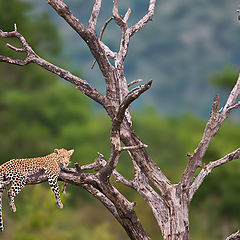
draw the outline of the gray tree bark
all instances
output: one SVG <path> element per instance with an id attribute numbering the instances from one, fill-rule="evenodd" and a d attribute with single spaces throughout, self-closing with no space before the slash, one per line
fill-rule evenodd
<path id="1" fill-rule="evenodd" d="M 87 44 L 101 71 L 106 85 L 106 94 L 102 95 L 86 81 L 51 63 L 38 56 L 17 29 L 16 24 L 13 32 L 5 32 L 0 29 L 0 37 L 8 38 L 17 37 L 22 45 L 21 49 L 8 44 L 6 46 L 17 52 L 25 52 L 27 55 L 25 59 L 15 59 L 0 55 L 0 62 L 5 62 L 22 66 L 32 63 L 36 64 L 70 82 L 75 85 L 77 89 L 93 100 L 102 105 L 111 119 L 112 123 L 110 139 L 111 149 L 109 160 L 105 161 L 103 155 L 99 153 L 99 157 L 92 163 L 84 166 L 76 164 L 76 168 L 61 171 L 59 180 L 70 184 L 77 185 L 85 189 L 102 203 L 112 214 L 125 230 L 131 240 L 149 239 L 138 218 L 134 209 L 135 203 L 129 201 L 110 183 L 109 179 L 112 174 L 116 181 L 136 190 L 139 194 L 151 208 L 162 234 L 163 240 L 189 240 L 189 205 L 194 194 L 206 177 L 215 168 L 240 157 L 240 148 L 218 160 L 214 160 L 203 167 L 198 175 L 194 179 L 197 169 L 202 167 L 202 159 L 212 139 L 217 133 L 224 121 L 229 115 L 232 109 L 238 108 L 240 104 L 237 100 L 240 94 L 240 76 L 238 79 L 223 109 L 219 110 L 219 98 L 217 94 L 213 101 L 211 116 L 205 128 L 201 141 L 192 154 L 187 154 L 189 161 L 180 181 L 178 184 L 172 184 L 151 158 L 146 150 L 147 145 L 143 144 L 139 137 L 133 132 L 130 109 L 130 104 L 151 87 L 152 80 L 130 90 L 129 87 L 140 82 L 140 79 L 127 83 L 124 71 L 124 62 L 128 49 L 131 37 L 147 24 L 153 18 L 156 0 L 149 0 L 149 6 L 145 16 L 132 26 L 128 27 L 128 19 L 131 13 L 130 8 L 123 17 L 118 12 L 117 0 L 113 0 L 112 16 L 105 24 L 99 38 L 97 37 L 96 26 L 101 5 L 101 0 L 95 0 L 87 28 L 81 21 L 75 17 L 63 0 L 47 0 L 53 8 Z M 121 30 L 122 34 L 118 53 L 114 52 L 100 40 L 107 23 L 113 19 Z M 135 175 L 133 180 L 128 180 L 115 170 L 122 151 L 128 151 L 134 167 Z M 41 173 L 30 176 L 27 180 L 27 184 L 38 184 L 47 180 L 46 174 Z M 9 183 L 3 181 L 0 185 L 0 194 Z M 97 173 L 88 173 L 87 170 L 95 170 Z M 114 65 L 110 63 L 109 58 L 113 59 Z M 156 190 L 150 185 L 153 184 Z"/>

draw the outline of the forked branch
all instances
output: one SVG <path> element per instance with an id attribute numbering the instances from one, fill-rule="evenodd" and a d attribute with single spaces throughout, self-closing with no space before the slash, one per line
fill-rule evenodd
<path id="1" fill-rule="evenodd" d="M 125 115 L 125 112 L 126 110 L 132 102 L 138 98 L 139 96 L 150 88 L 152 83 L 152 80 L 150 80 L 150 81 L 143 85 L 141 85 L 137 87 L 132 91 L 131 90 L 122 102 L 119 107 L 119 109 L 114 120 L 113 121 L 113 126 L 117 129 L 119 130 L 120 129 L 120 125 L 122 122 Z"/>
<path id="2" fill-rule="evenodd" d="M 131 27 L 129 31 L 130 35 L 131 36 L 137 32 L 145 26 L 147 22 L 151 21 L 154 14 L 155 7 L 156 1 L 157 0 L 150 0 L 149 2 L 148 13 L 133 26 Z"/>
<path id="3" fill-rule="evenodd" d="M 22 48 L 17 48 L 8 43 L 7 42 L 6 46 L 13 50 L 17 52 L 25 52 L 27 55 L 25 59 L 15 59 L 3 56 L 0 56 L 0 62 L 6 62 L 12 64 L 23 66 L 33 62 L 37 55 L 36 54 L 26 41 L 24 37 L 19 33 L 18 33 L 16 24 L 14 24 L 14 31 L 10 32 L 5 32 L 0 29 L 0 37 L 7 38 L 18 38 L 18 39 L 22 45 Z"/>
<path id="4" fill-rule="evenodd" d="M 110 80 L 115 77 L 113 68 L 106 55 L 105 50 L 100 43 L 97 37 L 96 31 L 95 31 L 97 20 L 101 6 L 101 0 L 95 0 L 95 1 L 89 22 L 89 28 L 86 28 L 78 18 L 74 16 L 69 7 L 65 4 L 63 0 L 48 0 L 48 2 L 55 10 L 59 16 L 63 17 L 68 24 L 72 27 L 87 44 L 93 56 L 96 60 L 102 73 L 106 83 L 107 92 L 106 95 L 111 94 L 111 88 L 107 85 L 111 84 Z"/>
<path id="5" fill-rule="evenodd" d="M 189 187 L 192 183 L 195 173 L 198 167 L 201 167 L 202 163 L 202 159 L 205 154 L 212 139 L 216 134 L 218 132 L 224 121 L 229 115 L 232 110 L 239 107 L 240 103 L 236 103 L 237 100 L 240 94 L 240 75 L 237 81 L 228 98 L 222 112 L 219 111 L 219 97 L 217 94 L 215 97 L 212 106 L 212 110 L 210 118 L 205 128 L 203 136 L 198 146 L 195 150 L 193 154 L 188 154 L 189 158 L 189 162 L 185 170 L 179 185 L 181 187 Z"/>
<path id="6" fill-rule="evenodd" d="M 144 85 L 140 85 L 135 91 L 128 94 L 125 98 L 120 105 L 118 110 L 115 116 L 112 121 L 112 126 L 110 139 L 111 145 L 111 154 L 109 159 L 107 163 L 104 168 L 100 171 L 100 175 L 106 178 L 109 178 L 113 171 L 116 167 L 117 166 L 121 151 L 124 149 L 122 147 L 121 149 L 120 138 L 120 127 L 122 123 L 125 116 L 125 113 L 130 104 L 136 99 L 143 93 L 151 87 L 152 81 L 150 80 L 149 82 Z M 139 149 L 143 147 L 144 147 L 141 143 L 140 145 L 142 146 L 137 147 L 139 144 L 137 146 L 137 144 L 133 146 L 128 146 L 126 147 L 131 147 L 127 150 L 132 150 Z"/>
<path id="7" fill-rule="evenodd" d="M 113 0 L 113 16 L 115 20 L 115 21 L 122 29 L 126 30 L 127 28 L 127 22 L 131 12 L 131 8 L 130 10 L 129 8 L 124 17 L 119 14 L 117 3 L 117 0 Z"/>
<path id="8" fill-rule="evenodd" d="M 68 4 L 65 4 L 63 0 L 47 0 L 48 4 L 49 4 L 55 9 L 59 16 L 63 17 L 68 24 L 83 38 L 85 39 L 86 38 L 86 34 L 88 34 L 88 30 L 82 23 L 79 19 L 74 16 L 67 5 Z M 99 6 L 99 1 L 96 0 L 95 3 L 95 8 L 93 9 L 94 13 L 91 17 L 90 20 L 90 27 L 93 28 L 95 27 L 95 23 L 97 20 L 98 13 L 101 6 Z"/>
<path id="9" fill-rule="evenodd" d="M 230 94 L 222 111 L 221 114 L 220 124 L 228 117 L 231 111 L 232 110 L 238 108 L 240 106 L 239 101 L 237 104 L 236 102 L 237 100 L 240 95 L 240 75 L 239 73 L 238 79 Z"/>

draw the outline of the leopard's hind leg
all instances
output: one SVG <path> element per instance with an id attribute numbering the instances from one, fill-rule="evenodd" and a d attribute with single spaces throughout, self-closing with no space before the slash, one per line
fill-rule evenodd
<path id="1" fill-rule="evenodd" d="M 17 195 L 25 185 L 26 184 L 26 180 L 25 176 L 19 175 L 20 174 L 16 175 L 18 174 L 14 175 L 12 179 L 12 183 L 11 187 L 8 192 L 8 196 L 9 204 L 13 212 L 15 212 L 16 211 L 16 207 L 14 201 L 15 196 L 17 196 Z"/>

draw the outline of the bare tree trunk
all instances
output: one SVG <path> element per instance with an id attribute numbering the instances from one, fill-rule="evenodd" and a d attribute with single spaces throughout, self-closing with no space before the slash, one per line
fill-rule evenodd
<path id="1" fill-rule="evenodd" d="M 189 238 L 189 224 L 188 211 L 189 213 L 188 203 L 189 199 L 184 197 L 186 195 L 181 193 L 180 194 L 177 192 L 177 188 L 176 185 L 172 185 L 174 186 L 169 189 L 169 195 L 167 196 L 171 196 L 168 200 L 167 198 L 167 203 L 169 214 L 168 221 L 164 224 L 162 232 L 163 234 L 163 239 L 170 240 L 188 240 Z"/>
<path id="2" fill-rule="evenodd" d="M 124 16 L 119 15 L 117 0 L 113 0 L 112 17 L 107 20 L 98 40 L 96 26 L 101 6 L 101 0 L 95 0 L 87 28 L 73 14 L 67 5 L 61 0 L 48 0 L 48 2 L 55 10 L 87 44 L 101 71 L 106 85 L 106 94 L 102 95 L 86 81 L 72 74 L 68 71 L 58 67 L 38 56 L 17 29 L 16 24 L 13 32 L 5 32 L 0 29 L 0 37 L 9 38 L 18 38 L 23 47 L 17 48 L 9 44 L 6 46 L 15 51 L 26 53 L 26 59 L 15 59 L 0 55 L 0 61 L 22 66 L 32 63 L 36 64 L 70 82 L 75 85 L 77 89 L 104 107 L 112 122 L 110 141 L 111 148 L 109 160 L 105 161 L 102 154 L 91 164 L 80 166 L 76 163 L 76 168 L 61 171 L 59 180 L 82 187 L 100 201 L 112 214 L 125 230 L 131 240 L 146 240 L 151 239 L 145 232 L 134 210 L 135 203 L 129 201 L 109 181 L 112 174 L 116 181 L 134 189 L 150 207 L 162 233 L 163 240 L 189 240 L 189 205 L 194 194 L 206 177 L 215 168 L 240 157 L 240 148 L 219 159 L 208 163 L 202 169 L 202 160 L 211 141 L 233 109 L 238 108 L 240 104 L 237 100 L 240 95 L 240 76 L 238 79 L 228 98 L 224 107 L 219 111 L 219 98 L 217 94 L 213 100 L 211 116 L 206 125 L 201 141 L 192 154 L 187 154 L 189 161 L 179 183 L 173 185 L 151 158 L 146 150 L 147 145 L 142 142 L 132 129 L 132 125 L 130 109 L 130 104 L 151 87 L 152 81 L 149 81 L 130 90 L 129 87 L 140 82 L 140 79 L 127 83 L 124 71 L 124 61 L 126 57 L 131 37 L 146 25 L 153 18 L 156 0 L 149 0 L 149 5 L 147 13 L 134 26 L 128 27 L 128 20 L 132 9 L 128 9 Z M 122 34 L 118 53 L 113 51 L 101 41 L 104 29 L 112 18 L 121 30 Z M 120 156 L 123 151 L 128 151 L 135 170 L 134 180 L 127 179 L 115 170 Z M 26 180 L 27 184 L 37 184 L 48 180 L 44 172 L 31 176 Z M 9 183 L 10 182 L 0 182 L 0 194 Z M 97 173 L 85 173 L 89 170 L 95 170 Z M 196 174 L 197 168 L 201 168 L 200 172 Z M 114 61 L 113 66 L 108 58 Z"/>

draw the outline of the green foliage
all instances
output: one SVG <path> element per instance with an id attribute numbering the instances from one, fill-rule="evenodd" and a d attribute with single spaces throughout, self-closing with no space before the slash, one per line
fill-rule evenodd
<path id="1" fill-rule="evenodd" d="M 58 57 L 61 47 L 61 43 L 57 29 L 54 27 L 49 18 L 49 15 L 43 12 L 42 14 L 36 14 L 33 18 L 29 18 L 28 13 L 32 10 L 33 6 L 31 4 L 17 0 L 10 0 L 6 1 L 0 1 L 0 21 L 1 25 L 0 28 L 4 31 L 14 31 L 14 24 L 17 24 L 18 30 L 25 38 L 30 45 L 34 50 L 36 46 L 37 52 L 38 53 L 40 52 L 49 57 L 54 55 Z M 1 47 L 0 52 L 12 56 L 23 56 L 9 49 Z M 13 43 L 18 46 L 20 45 L 19 41 L 10 39 L 6 40 L 0 38 L 0 43 L 9 42 Z"/>
<path id="2" fill-rule="evenodd" d="M 82 202 L 81 207 L 77 206 L 74 209 L 67 205 L 64 197 L 62 202 L 66 204 L 63 210 L 59 210 L 56 206 L 55 200 L 52 192 L 51 192 L 41 184 L 33 187 L 28 186 L 23 190 L 23 194 L 21 196 L 21 204 L 17 204 L 17 212 L 13 214 L 14 213 L 7 212 L 7 216 L 5 216 L 5 226 L 4 239 L 21 240 L 39 240 L 43 239 L 54 240 L 73 240 L 77 239 L 110 240 L 118 239 L 114 231 L 111 222 L 106 222 L 107 216 L 100 214 L 98 216 L 106 217 L 103 219 L 95 216 L 99 211 L 87 204 Z M 92 220 L 92 218 L 95 222 L 95 226 Z M 10 229 L 14 229 L 14 231 L 10 231 Z M 11 215 L 12 220 L 9 219 Z"/>
<path id="3" fill-rule="evenodd" d="M 229 65 L 226 65 L 221 71 L 211 75 L 209 78 L 209 80 L 214 86 L 228 90 L 231 90 L 233 87 L 235 83 L 239 73 L 238 72 L 233 66 Z"/>

